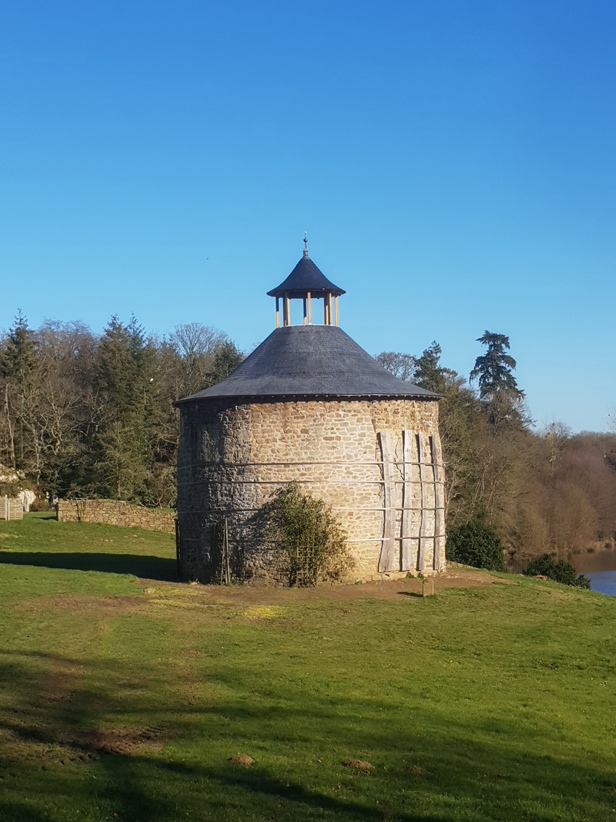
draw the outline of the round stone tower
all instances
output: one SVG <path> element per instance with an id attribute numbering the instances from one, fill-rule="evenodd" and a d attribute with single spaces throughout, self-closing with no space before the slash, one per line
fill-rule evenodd
<path id="1" fill-rule="evenodd" d="M 445 570 L 444 474 L 438 428 L 438 396 L 394 377 L 338 327 L 338 297 L 346 293 L 328 280 L 310 258 L 305 244 L 303 257 L 286 280 L 268 294 L 276 298 L 276 329 L 229 377 L 217 385 L 180 401 L 180 438 L 178 460 L 178 562 L 182 579 L 215 582 L 228 575 L 247 581 L 285 582 L 285 570 L 278 565 L 258 526 L 260 509 L 279 488 L 295 480 L 303 491 L 326 502 L 347 535 L 347 546 L 355 562 L 349 580 L 390 578 L 420 571 L 426 576 Z M 302 299 L 303 324 L 290 324 L 291 299 Z M 313 317 L 314 300 L 323 300 L 323 324 L 315 324 Z"/>

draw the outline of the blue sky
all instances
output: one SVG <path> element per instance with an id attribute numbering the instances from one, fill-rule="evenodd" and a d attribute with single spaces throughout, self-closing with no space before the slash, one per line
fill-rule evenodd
<path id="1" fill-rule="evenodd" d="M 114 312 L 126 320 L 134 313 L 149 332 L 161 334 L 192 320 L 223 329 L 246 351 L 263 339 L 274 326 L 273 301 L 264 293 L 283 279 L 301 256 L 303 231 L 308 230 L 311 256 L 327 276 L 349 292 L 340 300 L 341 326 L 372 354 L 390 349 L 418 354 L 435 338 L 443 348 L 443 363 L 467 376 L 481 348 L 476 340 L 485 329 L 510 335 L 520 385 L 538 424 L 561 419 L 574 429 L 603 430 L 616 398 L 615 268 L 616 264 L 616 3 L 587 0 L 443 0 L 394 2 L 193 1 L 80 0 L 4 0 L 0 14 L 0 328 L 8 328 L 19 307 L 35 327 L 45 319 L 82 320 L 99 332 Z"/>

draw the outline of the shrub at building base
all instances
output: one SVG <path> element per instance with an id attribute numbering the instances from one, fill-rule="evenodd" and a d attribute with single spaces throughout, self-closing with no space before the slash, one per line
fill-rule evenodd
<path id="1" fill-rule="evenodd" d="M 275 549 L 287 555 L 289 566 L 289 585 L 294 586 L 313 586 L 322 581 L 336 581 L 343 578 L 353 564 L 345 544 L 345 535 L 323 501 L 301 493 L 297 483 L 292 482 L 277 493 L 262 509 L 267 535 Z"/>
<path id="2" fill-rule="evenodd" d="M 590 580 L 586 577 L 582 575 L 577 576 L 574 567 L 562 560 L 555 562 L 553 556 L 549 554 L 544 554 L 531 560 L 528 565 L 524 573 L 529 576 L 545 576 L 554 581 L 567 585 L 590 589 Z"/>
<path id="3" fill-rule="evenodd" d="M 476 520 L 451 530 L 448 534 L 446 548 L 448 560 L 475 567 L 498 571 L 504 571 L 504 549 L 500 539 L 493 529 L 480 520 Z"/>

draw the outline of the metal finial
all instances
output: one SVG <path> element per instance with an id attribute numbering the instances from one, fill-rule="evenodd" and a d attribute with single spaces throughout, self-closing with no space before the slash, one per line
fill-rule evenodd
<path id="1" fill-rule="evenodd" d="M 303 255 L 304 257 L 308 257 L 307 237 L 307 232 L 305 232 L 304 241 L 304 250 Z"/>

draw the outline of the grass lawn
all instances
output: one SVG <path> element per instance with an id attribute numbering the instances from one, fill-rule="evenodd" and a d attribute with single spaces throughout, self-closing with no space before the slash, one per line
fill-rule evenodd
<path id="1" fill-rule="evenodd" d="M 47 515 L 29 515 L 23 522 L 0 523 L 0 821 L 126 820 L 132 822 L 221 821 L 396 820 L 400 822 L 467 820 L 616 820 L 615 700 L 616 598 L 512 576 L 510 584 L 444 589 L 425 601 L 408 585 L 384 598 L 382 585 L 318 591 L 228 589 L 172 584 L 175 556 L 173 536 L 157 533 L 77 523 L 57 523 Z M 255 759 L 249 769 L 227 761 L 236 753 Z M 342 765 L 352 759 L 370 762 L 369 772 Z"/>

